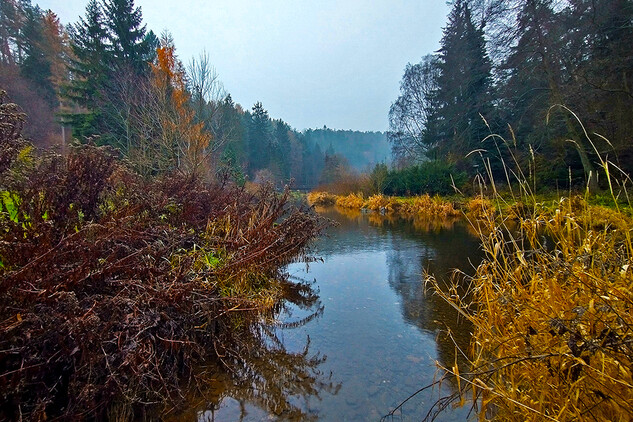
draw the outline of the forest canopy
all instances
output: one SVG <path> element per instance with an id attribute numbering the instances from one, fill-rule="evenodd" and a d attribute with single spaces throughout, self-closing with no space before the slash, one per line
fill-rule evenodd
<path id="1" fill-rule="evenodd" d="M 428 160 L 444 160 L 473 176 L 480 170 L 477 165 L 489 160 L 494 176 L 503 177 L 503 166 L 511 164 L 510 154 L 518 158 L 518 165 L 526 169 L 530 160 L 534 161 L 534 170 L 540 185 L 556 186 L 585 185 L 597 186 L 597 155 L 603 155 L 628 174 L 633 170 L 633 130 L 633 95 L 631 90 L 633 57 L 633 3 L 629 0 L 488 0 L 484 1 L 456 0 L 452 2 L 439 50 L 424 57 L 419 63 L 407 65 L 401 83 L 400 94 L 389 111 L 390 129 L 388 135 L 395 158 L 402 166 Z"/>
<path id="2" fill-rule="evenodd" d="M 388 159 L 389 148 L 383 133 L 319 129 L 300 132 L 281 119 L 272 118 L 262 103 L 258 102 L 249 109 L 236 103 L 224 88 L 207 52 L 202 52 L 186 64 L 179 58 L 176 42 L 168 31 L 158 35 L 144 24 L 141 9 L 131 0 L 90 0 L 78 21 L 64 27 L 53 11 L 42 9 L 30 1 L 6 0 L 0 5 L 0 83 L 12 100 L 23 108 L 29 117 L 24 134 L 40 147 L 66 143 L 71 139 L 84 143 L 114 146 L 142 174 L 148 176 L 174 171 L 205 173 L 214 177 L 228 177 L 241 185 L 249 180 L 310 189 L 321 181 L 329 146 L 358 171 Z"/>

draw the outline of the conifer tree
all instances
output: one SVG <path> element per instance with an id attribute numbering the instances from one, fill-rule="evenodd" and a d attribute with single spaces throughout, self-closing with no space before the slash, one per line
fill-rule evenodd
<path id="1" fill-rule="evenodd" d="M 51 107 L 56 106 L 57 101 L 56 93 L 51 80 L 52 75 L 50 58 L 45 53 L 44 40 L 43 13 L 39 7 L 26 3 L 23 10 L 25 16 L 25 20 L 20 32 L 21 34 L 22 45 L 25 55 L 20 64 L 20 69 L 23 76 L 32 82 L 40 94 Z"/>
<path id="2" fill-rule="evenodd" d="M 257 102 L 252 108 L 252 113 L 250 117 L 248 142 L 249 154 L 249 172 L 252 176 L 257 170 L 265 168 L 270 164 L 271 153 L 270 155 L 271 139 L 271 125 L 268 113 L 263 107 L 261 102 Z"/>
<path id="3" fill-rule="evenodd" d="M 140 7 L 134 7 L 134 0 L 106 0 L 104 3 L 104 10 L 106 26 L 108 30 L 108 35 L 114 65 L 120 70 L 132 70 L 140 74 L 147 71 L 149 62 L 155 54 L 150 50 L 150 42 L 155 41 L 154 37 L 146 38 L 146 25 L 142 25 L 142 15 Z"/>
<path id="4" fill-rule="evenodd" d="M 85 18 L 81 16 L 77 23 L 71 26 L 69 32 L 73 57 L 68 66 L 73 78 L 64 91 L 66 97 L 82 108 L 81 112 L 65 115 L 74 129 L 74 135 L 81 139 L 103 133 L 106 129 L 101 110 L 103 102 L 103 91 L 110 73 L 108 65 L 110 61 L 110 53 L 107 47 L 107 36 L 102 9 L 96 0 L 90 0 L 86 8 Z"/>
<path id="5" fill-rule="evenodd" d="M 483 31 L 475 26 L 467 3 L 462 0 L 455 0 L 447 22 L 439 51 L 438 102 L 439 133 L 440 141 L 438 145 L 439 151 L 444 154 L 452 161 L 461 161 L 471 151 L 479 147 L 480 143 L 489 133 L 481 116 L 487 116 L 491 110 L 491 63 L 486 51 Z"/>
<path id="6" fill-rule="evenodd" d="M 15 0 L 3 0 L 0 4 L 0 63 L 5 65 L 15 63 L 17 60 L 14 49 L 16 46 L 14 45 L 19 35 L 21 23 L 20 9 Z"/>

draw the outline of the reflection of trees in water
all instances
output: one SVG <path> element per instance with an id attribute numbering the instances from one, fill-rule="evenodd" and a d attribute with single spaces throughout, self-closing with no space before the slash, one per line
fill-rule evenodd
<path id="1" fill-rule="evenodd" d="M 436 276 L 438 280 L 449 280 L 454 269 L 458 269 L 466 273 L 473 273 L 482 256 L 478 240 L 468 229 L 468 224 L 461 219 L 422 219 L 404 220 L 390 215 L 384 216 L 377 213 L 362 214 L 358 212 L 341 214 L 338 209 L 326 211 L 325 215 L 339 223 L 332 240 L 327 238 L 320 249 L 325 251 L 325 255 L 366 250 L 379 250 L 387 252 L 388 280 L 390 286 L 402 299 L 402 315 L 406 321 L 422 330 L 438 333 L 437 339 L 439 360 L 443 363 L 452 365 L 455 361 L 455 344 L 444 333 L 450 330 L 458 346 L 466 352 L 470 339 L 470 329 L 463 320 L 459 321 L 457 312 L 443 300 L 430 292 L 425 292 L 422 272 L 427 271 Z"/>
<path id="2" fill-rule="evenodd" d="M 457 311 L 439 297 L 430 291 L 425 291 L 423 280 L 423 271 L 433 274 L 440 280 L 448 280 L 455 269 L 468 273 L 473 271 L 472 266 L 477 265 L 481 258 L 478 241 L 470 235 L 464 225 L 452 222 L 450 228 L 433 225 L 431 230 L 419 230 L 420 225 L 402 223 L 390 227 L 398 235 L 393 237 L 393 243 L 388 255 L 387 262 L 389 269 L 389 284 L 402 299 L 402 311 L 404 319 L 422 330 L 438 333 L 437 343 L 439 359 L 443 364 L 453 365 L 455 361 L 455 343 L 445 335 L 449 329 L 459 348 L 466 351 L 470 341 L 470 328 L 464 321 L 459 319 Z"/>
<path id="3" fill-rule="evenodd" d="M 176 415 L 175 420 L 196 418 L 201 421 L 213 421 L 222 401 L 226 398 L 231 398 L 239 402 L 240 412 L 239 421 L 246 417 L 246 406 L 250 405 L 261 409 L 268 414 L 275 415 L 281 420 L 296 421 L 315 420 L 317 416 L 309 414 L 303 405 L 310 398 L 319 398 L 322 393 L 337 393 L 340 386 L 331 381 L 331 374 L 325 375 L 317 368 L 326 360 L 325 356 L 310 353 L 308 340 L 302 351 L 288 351 L 278 335 L 279 330 L 299 327 L 320 316 L 324 310 L 313 287 L 306 283 L 288 283 L 286 285 L 287 300 L 265 314 L 236 313 L 227 315 L 227 324 L 233 328 L 221 336 L 218 345 L 223 344 L 219 350 L 224 366 L 205 367 L 199 371 L 197 382 L 190 390 L 190 396 L 186 398 L 190 409 L 187 413 Z M 308 312 L 308 316 L 293 322 L 277 323 L 276 319 L 279 314 L 286 311 L 291 306 Z"/>

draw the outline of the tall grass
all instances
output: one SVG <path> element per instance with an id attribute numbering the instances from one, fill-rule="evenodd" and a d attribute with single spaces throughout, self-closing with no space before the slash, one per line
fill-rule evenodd
<path id="1" fill-rule="evenodd" d="M 507 170 L 510 198 L 499 195 L 490 177 L 492 195 L 471 203 L 470 221 L 479 235 L 486 257 L 472 278 L 460 277 L 447 289 L 429 274 L 425 281 L 474 326 L 471 349 L 460 351 L 471 367 L 465 372 L 457 365 L 442 368 L 445 377 L 454 381 L 458 388 L 454 394 L 438 402 L 436 406 L 445 407 L 449 402 L 472 405 L 482 420 L 517 421 L 633 421 L 633 246 L 631 240 L 632 221 L 618 205 L 624 198 L 629 206 L 627 188 L 631 182 L 628 176 L 615 177 L 616 165 L 600 157 L 615 209 L 610 210 L 589 204 L 585 198 L 569 194 L 549 203 L 537 201 L 533 182 L 519 170 Z M 464 283 L 468 285 L 468 296 L 463 294 Z"/>

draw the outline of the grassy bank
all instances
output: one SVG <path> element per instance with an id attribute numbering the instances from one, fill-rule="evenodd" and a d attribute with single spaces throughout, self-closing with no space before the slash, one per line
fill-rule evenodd
<path id="1" fill-rule="evenodd" d="M 543 201 L 525 190 L 511 200 L 498 194 L 472 203 L 470 222 L 479 235 L 486 258 L 472 278 L 456 277 L 454 285 L 448 289 L 429 275 L 425 278 L 432 288 L 474 325 L 474 332 L 470 350 L 460 350 L 461 355 L 470 362 L 468 371 L 460 372 L 458 365 L 442 368 L 444 374 L 458 386 L 456 393 L 435 403 L 438 410 L 452 403 L 473 405 L 481 420 L 518 421 L 566 421 L 633 420 L 633 320 L 632 223 L 629 213 L 630 205 L 621 208 L 617 192 L 613 193 L 608 207 L 590 204 L 596 199 L 575 196 Z M 463 294 L 463 286 L 468 286 L 468 295 Z"/>
<path id="2" fill-rule="evenodd" d="M 169 409 L 182 403 L 183 391 L 204 382 L 195 369 L 210 361 L 257 375 L 244 358 L 252 354 L 254 346 L 247 346 L 245 337 L 255 335 L 243 318 L 234 317 L 240 311 L 270 309 L 292 289 L 280 269 L 284 264 L 302 257 L 310 240 L 324 227 L 321 221 L 312 213 L 288 205 L 288 195 L 263 188 L 253 195 L 225 181 L 215 182 L 176 172 L 148 178 L 139 176 L 110 149 L 79 145 L 62 154 L 52 151 L 37 151 L 19 135 L 25 117 L 11 104 L 0 105 L 0 420 L 101 420 L 125 414 L 125 419 L 143 418 L 149 405 Z"/>

